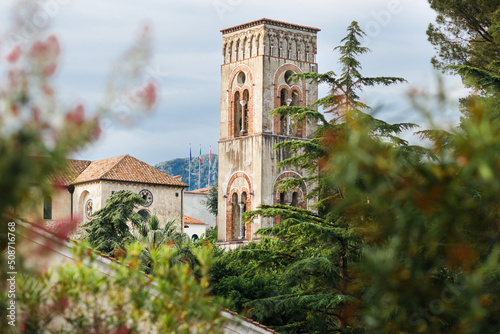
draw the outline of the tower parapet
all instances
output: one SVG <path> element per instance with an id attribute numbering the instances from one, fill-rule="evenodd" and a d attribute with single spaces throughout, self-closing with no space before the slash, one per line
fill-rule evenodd
<path id="1" fill-rule="evenodd" d="M 317 43 L 316 34 L 320 29 L 263 18 L 258 20 L 221 30 L 223 37 L 223 63 L 225 64 L 250 58 L 262 55 L 314 63 L 317 50 Z"/>

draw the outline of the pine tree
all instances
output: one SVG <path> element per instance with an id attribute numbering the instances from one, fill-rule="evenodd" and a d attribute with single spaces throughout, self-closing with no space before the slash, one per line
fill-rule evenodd
<path id="1" fill-rule="evenodd" d="M 210 187 L 208 195 L 205 201 L 204 200 L 204 204 L 209 212 L 213 215 L 216 216 L 218 215 L 218 190 L 217 181 L 216 179 L 215 184 L 217 184 Z"/>
<path id="2" fill-rule="evenodd" d="M 491 90 L 500 91 L 500 69 L 498 60 L 500 56 L 500 0 L 463 0 L 459 1 L 429 0 L 431 6 L 437 13 L 436 23 L 430 25 L 427 31 L 429 40 L 438 51 L 438 55 L 431 60 L 435 67 L 451 72 L 460 74 L 466 86 L 476 88 L 484 93 Z"/>
<path id="3" fill-rule="evenodd" d="M 465 116 L 456 130 L 430 132 L 434 161 L 393 160 L 396 152 L 372 145 L 351 144 L 359 153 L 352 157 L 358 161 L 348 170 L 342 168 L 336 172 L 344 178 L 346 186 L 351 188 L 359 175 L 372 180 L 362 192 L 348 192 L 350 204 L 368 197 L 371 204 L 363 210 L 356 206 L 358 218 L 370 213 L 374 218 L 368 224 L 374 243 L 365 254 L 360 273 L 366 284 L 364 318 L 365 326 L 377 333 L 417 332 L 422 333 L 497 333 L 500 329 L 499 302 L 491 297 L 500 294 L 498 279 L 500 272 L 500 249 L 498 197 L 500 182 L 498 174 L 499 145 L 500 137 L 498 75 L 498 43 L 499 1 L 429 1 L 438 14 L 438 27 L 431 25 L 428 31 L 430 41 L 438 48 L 439 54 L 433 61 L 440 68 L 458 73 L 466 85 L 475 89 L 472 96 L 462 100 L 461 109 Z M 372 164 L 361 164 L 358 156 L 371 155 Z M 360 131 L 358 136 L 368 143 L 366 131 Z M 380 173 L 377 165 L 385 166 L 384 174 Z"/>
<path id="4" fill-rule="evenodd" d="M 143 222 L 143 218 L 133 210 L 138 206 L 146 204 L 146 201 L 139 195 L 129 190 L 125 191 L 123 190 L 116 192 L 106 200 L 106 205 L 92 215 L 90 220 L 83 225 L 85 233 L 82 239 L 88 240 L 93 248 L 102 253 L 107 255 L 114 256 L 125 249 L 125 243 L 133 241 L 133 236 L 130 229 L 133 227 L 138 227 Z"/>
<path id="5" fill-rule="evenodd" d="M 346 205 L 345 191 L 351 191 L 333 179 L 337 166 L 329 164 L 332 156 L 342 154 L 348 142 L 354 138 L 359 128 L 369 128 L 371 139 L 381 145 L 397 148 L 401 155 L 407 157 L 418 151 L 396 136 L 402 131 L 415 128 L 411 123 L 389 124 L 369 115 L 370 108 L 360 101 L 358 93 L 367 87 L 405 82 L 401 77 L 364 77 L 360 72 L 361 66 L 357 58 L 370 50 L 360 45 L 359 38 L 364 35 L 357 22 L 352 22 L 347 31 L 347 35 L 335 49 L 340 52 L 341 73 L 328 72 L 324 74 L 310 73 L 297 74 L 292 80 L 304 79 L 316 84 L 327 83 L 330 87 L 330 94 L 318 100 L 310 107 L 281 107 L 275 110 L 274 114 L 287 114 L 298 123 L 312 118 L 319 123 L 317 132 L 310 141 L 289 141 L 277 144 L 275 148 L 288 150 L 292 157 L 279 163 L 279 167 L 291 166 L 308 171 L 308 175 L 301 179 L 290 179 L 282 181 L 280 188 L 284 190 L 306 182 L 314 185 L 307 197 L 318 200 L 314 211 L 280 205 L 262 205 L 258 210 L 247 213 L 246 218 L 258 215 L 269 217 L 281 216 L 281 223 L 273 227 L 261 229 L 257 233 L 280 239 L 272 251 L 255 246 L 254 250 L 242 252 L 239 256 L 243 258 L 249 254 L 259 254 L 259 268 L 278 267 L 279 279 L 284 294 L 253 301 L 253 311 L 258 320 L 275 319 L 286 319 L 285 324 L 274 324 L 278 330 L 284 333 L 297 333 L 356 332 L 360 330 L 357 309 L 360 303 L 359 291 L 355 290 L 356 275 L 354 269 L 360 258 L 363 241 L 354 229 L 357 217 L 347 210 L 335 210 Z M 321 108 L 334 117 L 329 120 L 315 108 Z M 361 189 L 367 181 L 360 177 L 355 185 Z M 342 163 L 349 164 L 349 157 L 343 155 Z"/>

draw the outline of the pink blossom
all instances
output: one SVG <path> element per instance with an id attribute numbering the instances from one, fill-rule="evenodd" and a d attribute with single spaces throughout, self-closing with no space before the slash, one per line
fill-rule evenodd
<path id="1" fill-rule="evenodd" d="M 74 232 L 77 228 L 79 223 L 75 220 L 68 219 L 66 220 L 55 223 L 53 228 L 52 231 L 57 237 L 63 240 L 69 240 L 69 235 Z"/>
<path id="2" fill-rule="evenodd" d="M 102 133 L 102 131 L 101 126 L 100 126 L 98 117 L 96 116 L 94 119 L 95 123 L 95 126 L 93 130 L 94 131 L 93 135 L 93 139 L 98 139 Z"/>
<path id="3" fill-rule="evenodd" d="M 47 44 L 48 49 L 56 55 L 59 55 L 61 50 L 60 49 L 60 45 L 56 36 L 54 35 L 52 35 L 48 37 L 46 41 L 46 46 Z"/>
<path id="4" fill-rule="evenodd" d="M 45 43 L 38 41 L 37 40 L 32 46 L 29 52 L 29 55 L 32 57 L 44 57 L 47 51 L 47 46 Z"/>
<path id="5" fill-rule="evenodd" d="M 44 68 L 43 73 L 44 75 L 48 76 L 52 76 L 55 72 L 57 68 L 57 67 L 56 63 L 51 63 Z"/>
<path id="6" fill-rule="evenodd" d="M 17 62 L 17 61 L 20 57 L 21 53 L 21 49 L 19 45 L 17 45 L 7 56 L 7 60 L 9 63 L 13 63 Z"/>
<path id="7" fill-rule="evenodd" d="M 151 110 L 155 103 L 157 98 L 156 89 L 155 85 L 152 82 L 148 82 L 144 88 L 139 93 L 139 97 L 144 101 L 145 105 L 148 110 Z"/>
<path id="8" fill-rule="evenodd" d="M 79 125 L 83 124 L 85 120 L 84 116 L 85 112 L 84 108 L 82 104 L 78 104 L 75 109 L 66 114 L 66 121 Z"/>
<path id="9" fill-rule="evenodd" d="M 32 111 L 33 119 L 37 122 L 39 122 L 40 118 L 41 111 L 40 110 L 38 107 L 32 107 L 31 110 Z"/>
<path id="10" fill-rule="evenodd" d="M 56 56 L 60 54 L 60 47 L 59 43 L 57 39 L 54 35 L 50 35 L 44 42 L 38 41 L 33 44 L 30 50 L 29 55 L 33 57 L 39 57 Z"/>
<path id="11" fill-rule="evenodd" d="M 51 86 L 47 85 L 43 85 L 41 89 L 42 89 L 42 91 L 45 95 L 52 96 L 54 94 L 54 90 Z"/>

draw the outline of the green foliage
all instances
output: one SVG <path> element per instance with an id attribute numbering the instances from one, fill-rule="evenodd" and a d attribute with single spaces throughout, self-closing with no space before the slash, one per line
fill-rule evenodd
<path id="1" fill-rule="evenodd" d="M 500 0 L 470 0 L 466 1 L 428 0 L 431 6 L 437 13 L 436 24 L 430 24 L 427 33 L 430 42 L 434 45 L 438 52 L 438 56 L 432 59 L 432 63 L 438 68 L 449 70 L 456 70 L 456 65 L 465 65 L 498 75 L 499 37 L 499 13 Z"/>
<path id="2" fill-rule="evenodd" d="M 218 192 L 217 179 L 215 182 L 216 185 L 212 186 L 209 191 L 207 198 L 204 203 L 208 210 L 212 215 L 217 216 L 218 214 Z"/>
<path id="3" fill-rule="evenodd" d="M 173 247 L 178 251 L 171 258 L 172 263 L 179 263 L 181 262 L 190 264 L 193 269 L 197 264 L 196 259 L 191 250 L 191 242 L 189 238 L 186 234 L 179 232 L 174 219 L 167 221 L 164 227 L 160 227 L 160 221 L 156 215 L 151 215 L 147 222 L 141 222 L 132 232 L 133 240 L 139 243 L 142 247 L 140 258 L 143 265 L 143 270 L 148 274 L 152 272 L 154 268 L 153 253 L 166 245 Z"/>
<path id="4" fill-rule="evenodd" d="M 461 110 L 464 120 L 470 117 L 470 105 L 476 104 L 479 96 L 487 99 L 481 103 L 488 104 L 488 114 L 491 121 L 498 122 L 500 114 L 500 69 L 499 65 L 500 53 L 500 1 L 496 0 L 492 1 L 475 0 L 471 1 L 449 1 L 435 0 L 430 2 L 432 7 L 437 13 L 436 24 L 431 24 L 427 32 L 430 41 L 438 51 L 438 56 L 434 57 L 432 61 L 435 66 L 446 72 L 450 72 L 460 75 L 465 86 L 473 89 L 471 95 L 461 99 Z"/>
<path id="5" fill-rule="evenodd" d="M 283 324 L 283 320 L 273 319 L 266 317 L 253 316 L 253 312 L 248 310 L 249 303 L 257 299 L 265 298 L 277 295 L 281 289 L 275 270 L 257 270 L 260 264 L 260 258 L 274 248 L 275 240 L 264 238 L 258 243 L 252 243 L 243 247 L 237 251 L 225 252 L 219 251 L 216 261 L 210 272 L 213 285 L 213 294 L 224 297 L 226 301 L 225 306 L 235 311 L 257 319 L 263 323 L 269 323 L 269 320 L 275 323 Z"/>
<path id="6" fill-rule="evenodd" d="M 336 169 L 329 179 L 331 185 L 345 187 L 344 199 L 332 208 L 337 214 L 348 215 L 358 234 L 363 240 L 363 258 L 358 267 L 360 281 L 359 290 L 363 291 L 363 319 L 367 328 L 379 333 L 471 333 L 499 331 L 499 303 L 491 297 L 499 293 L 500 257 L 500 237 L 498 233 L 498 197 L 496 193 L 500 184 L 498 176 L 499 125 L 489 121 L 488 110 L 481 104 L 469 105 L 470 117 L 463 122 L 462 129 L 451 131 L 449 136 L 437 138 L 432 150 L 436 161 L 400 159 L 398 150 L 373 139 L 369 128 L 360 127 L 355 130 L 355 135 L 348 137 L 346 145 L 337 148 L 328 163 Z M 363 179 L 363 187 L 359 187 L 359 179 Z M 447 141 L 446 146 L 439 138 Z"/>
<path id="7" fill-rule="evenodd" d="M 48 16 L 46 21 L 30 38 L 11 45 L 2 42 L 0 85 L 0 174 L 0 249 L 6 249 L 8 241 L 7 223 L 25 219 L 35 222 L 41 221 L 40 199 L 51 196 L 61 188 L 56 189 L 57 180 L 55 176 L 67 173 L 67 158 L 99 137 L 100 132 L 99 121 L 100 117 L 109 115 L 110 106 L 116 99 L 105 100 L 101 105 L 102 109 L 95 113 L 90 113 L 80 104 L 61 102 L 54 84 L 54 76 L 60 63 L 61 49 L 57 36 L 47 30 L 52 25 Z M 121 71 L 121 87 L 109 87 L 107 93 L 126 96 L 129 91 L 138 92 L 137 106 L 142 106 L 141 87 L 130 88 L 130 83 L 142 75 L 140 68 L 148 62 L 148 41 L 147 34 L 143 34 L 134 47 L 127 52 L 128 60 L 125 56 L 122 62 L 135 70 Z M 40 3 L 33 1 L 17 1 L 15 10 L 10 13 L 11 24 L 8 30 L 14 32 L 22 31 L 26 14 L 31 17 L 40 11 Z M 15 328 L 7 324 L 4 311 L 7 307 L 8 298 L 6 293 L 7 281 L 3 278 L 0 282 L 0 327 L 5 332 Z M 8 271 L 6 257 L 2 256 L 0 260 L 0 276 L 6 278 Z M 73 230 L 75 226 L 74 222 L 68 222 L 61 225 L 65 231 L 59 231 L 60 235 L 66 238 L 69 231 Z M 21 259 L 17 257 L 16 270 L 20 274 L 25 270 L 21 265 Z M 0 39 L 4 41 L 9 39 L 8 34 L 1 32 Z M 150 110 L 151 104 L 143 108 L 135 108 Z M 33 257 L 41 255 L 34 252 Z M 23 247 L 20 243 L 15 247 Z M 141 50 L 139 57 L 137 50 Z"/>
<path id="8" fill-rule="evenodd" d="M 218 229 L 216 225 L 215 227 L 211 227 L 207 228 L 206 232 L 198 239 L 197 243 L 199 244 L 203 244 L 204 242 L 208 242 L 214 245 L 217 243 L 218 239 Z"/>
<path id="9" fill-rule="evenodd" d="M 390 124 L 374 118 L 362 111 L 370 111 L 369 107 L 360 101 L 358 94 L 363 88 L 378 85 L 388 85 L 405 81 L 401 78 L 389 77 L 364 77 L 360 72 L 361 66 L 356 57 L 369 51 L 361 46 L 358 38 L 365 35 L 355 21 L 347 28 L 347 35 L 336 49 L 340 52 L 341 73 L 337 76 L 333 71 L 324 74 L 308 73 L 294 75 L 291 80 L 307 80 L 317 84 L 329 84 L 331 94 L 318 100 L 310 107 L 283 107 L 273 110 L 273 114 L 287 114 L 298 122 L 311 119 L 318 122 L 318 130 L 310 141 L 288 141 L 277 144 L 275 148 L 288 151 L 291 157 L 280 162 L 278 166 L 287 169 L 291 167 L 307 171 L 307 176 L 301 179 L 285 179 L 280 184 L 280 189 L 294 188 L 305 182 L 311 186 L 307 197 L 318 200 L 314 211 L 282 205 L 263 205 L 257 210 L 244 214 L 246 220 L 258 215 L 265 217 L 280 217 L 280 224 L 256 232 L 266 236 L 259 244 L 246 247 L 225 256 L 231 264 L 224 268 L 238 267 L 243 273 L 233 272 L 230 279 L 222 279 L 215 284 L 214 292 L 220 293 L 220 283 L 225 287 L 224 296 L 236 297 L 239 304 L 234 305 L 241 309 L 247 299 L 248 313 L 255 319 L 284 333 L 323 333 L 332 332 L 355 333 L 361 331 L 358 317 L 361 294 L 354 283 L 358 278 L 354 267 L 360 262 L 362 243 L 354 228 L 357 223 L 351 222 L 349 214 L 332 210 L 335 205 L 344 200 L 347 189 L 340 184 L 336 185 L 329 181 L 334 169 L 329 163 L 330 158 L 341 150 L 334 151 L 333 147 L 339 146 L 346 150 L 348 138 L 355 138 L 358 127 L 369 128 L 370 137 L 381 145 L 396 148 L 402 156 L 414 156 L 413 148 L 397 136 L 401 131 L 414 128 L 413 123 Z M 243 293 L 244 285 L 239 278 L 253 278 L 256 273 L 268 278 L 274 287 L 265 297 L 259 298 L 257 293 Z M 333 119 L 329 120 L 314 108 L 321 108 L 333 114 Z M 364 178 L 357 179 L 357 187 L 363 187 Z"/>
<path id="10" fill-rule="evenodd" d="M 358 38 L 365 35 L 359 26 L 354 20 L 347 29 L 347 35 L 341 41 L 341 45 L 335 48 L 340 54 L 341 73 L 337 75 L 332 71 L 322 74 L 314 73 L 304 73 L 292 75 L 292 80 L 307 80 L 315 84 L 327 84 L 330 88 L 330 94 L 317 100 L 309 107 L 281 107 L 276 109 L 271 113 L 278 114 L 287 114 L 298 122 L 309 119 L 318 123 L 318 129 L 311 141 L 287 141 L 277 144 L 275 149 L 285 149 L 292 157 L 279 162 L 278 167 L 293 166 L 307 171 L 308 175 L 301 180 L 286 180 L 282 182 L 284 188 L 293 186 L 300 182 L 306 182 L 315 186 L 308 192 L 308 198 L 318 199 L 317 210 L 327 210 L 327 203 L 340 194 L 340 188 L 333 191 L 324 187 L 323 175 L 327 175 L 332 171 L 327 169 L 324 163 L 328 158 L 326 148 L 334 144 L 342 143 L 344 137 L 349 135 L 350 127 L 359 122 L 370 126 L 372 135 L 384 140 L 391 142 L 395 145 L 407 147 L 407 142 L 396 136 L 405 130 L 413 129 L 417 125 L 409 123 L 390 124 L 366 114 L 372 109 L 359 100 L 359 94 L 364 88 L 379 85 L 385 86 L 406 81 L 402 78 L 394 77 L 365 77 L 360 73 L 361 65 L 357 59 L 358 56 L 369 52 L 368 48 L 361 46 Z M 320 108 L 333 115 L 333 119 L 329 120 L 315 108 Z"/>
<path id="11" fill-rule="evenodd" d="M 201 247 L 193 252 L 198 264 L 196 269 L 200 274 L 199 279 L 194 276 L 188 264 L 171 261 L 179 250 L 169 247 L 160 247 L 152 252 L 152 259 L 155 265 L 151 277 L 141 272 L 140 257 L 142 246 L 137 244 L 128 245 L 126 255 L 121 263 L 112 261 L 106 274 L 101 271 L 98 256 L 88 249 L 86 244 L 73 247 L 76 260 L 47 273 L 38 275 L 25 275 L 19 278 L 18 307 L 22 321 L 20 327 L 31 333 L 40 333 L 49 331 L 55 333 L 196 333 L 222 333 L 225 319 L 221 316 L 217 305 L 220 301 L 210 295 L 208 271 L 213 262 L 210 249 Z"/>
<path id="12" fill-rule="evenodd" d="M 133 210 L 139 205 L 143 205 L 147 203 L 141 196 L 129 190 L 125 191 L 124 190 L 116 192 L 106 200 L 106 205 L 101 209 L 94 213 L 89 221 L 83 225 L 85 232 L 82 238 L 89 241 L 92 247 L 103 254 L 114 256 L 123 251 L 127 242 L 130 242 L 134 239 L 130 230 L 133 227 L 139 227 L 144 219 L 138 213 Z"/>

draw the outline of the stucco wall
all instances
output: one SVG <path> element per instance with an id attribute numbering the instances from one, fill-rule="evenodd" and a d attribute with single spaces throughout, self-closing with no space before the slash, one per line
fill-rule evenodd
<path id="1" fill-rule="evenodd" d="M 83 223 L 89 220 L 85 212 L 85 206 L 90 199 L 92 202 L 92 214 L 103 207 L 102 194 L 102 187 L 101 182 L 88 182 L 90 183 L 80 184 L 75 186 L 75 190 L 73 196 L 74 205 L 73 208 L 73 212 L 74 218 L 79 220 Z"/>
<path id="2" fill-rule="evenodd" d="M 57 187 L 55 191 L 51 196 L 52 208 L 52 217 L 49 221 L 69 221 L 71 218 L 71 195 L 68 191 L 66 187 Z M 38 188 L 33 188 L 32 193 L 33 191 L 34 196 L 41 198 L 37 203 L 35 208 L 31 210 L 27 210 L 20 215 L 28 221 L 33 222 L 44 220 L 44 200 L 42 197 Z"/>
<path id="3" fill-rule="evenodd" d="M 201 221 L 207 224 L 211 227 L 216 226 L 216 217 L 209 212 L 204 202 L 207 199 L 208 195 L 196 193 L 184 192 L 184 214 L 190 217 Z"/>
<path id="4" fill-rule="evenodd" d="M 135 183 L 104 181 L 100 181 L 76 185 L 74 196 L 75 200 L 78 204 L 75 208 L 74 214 L 83 217 L 83 221 L 87 221 L 85 214 L 85 203 L 92 198 L 94 212 L 104 207 L 106 200 L 111 196 L 113 191 L 128 190 L 138 193 L 144 189 L 148 189 L 153 195 L 153 202 L 149 207 L 145 206 L 138 207 L 138 211 L 142 209 L 146 210 L 151 214 L 156 214 L 162 224 L 171 219 L 175 219 L 177 225 L 181 227 L 183 222 L 182 204 L 183 188 L 179 187 L 155 185 Z"/>
<path id="5" fill-rule="evenodd" d="M 208 225 L 191 224 L 187 224 L 188 228 L 185 228 L 184 232 L 191 238 L 196 234 L 198 237 L 199 238 L 205 233 L 207 228 L 208 228 Z"/>

